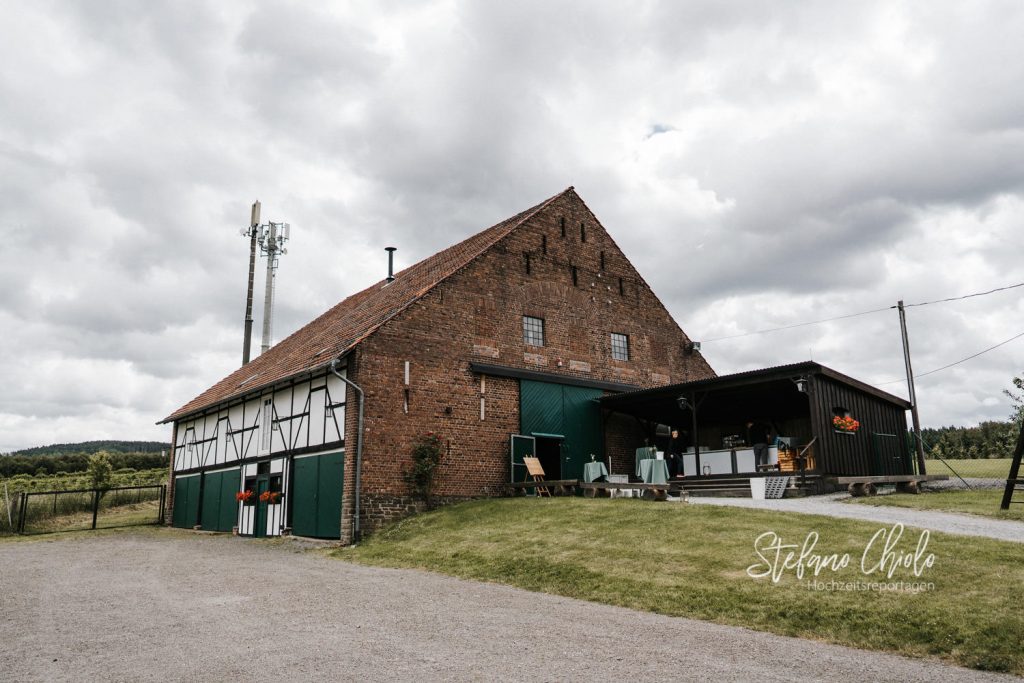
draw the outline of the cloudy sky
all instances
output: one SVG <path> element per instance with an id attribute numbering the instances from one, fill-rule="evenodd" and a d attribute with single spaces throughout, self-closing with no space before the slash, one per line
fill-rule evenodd
<path id="1" fill-rule="evenodd" d="M 277 339 L 385 273 L 384 245 L 395 244 L 403 267 L 573 184 L 692 338 L 708 340 L 890 306 L 956 296 L 1024 282 L 1024 6 L 1017 2 L 496 2 L 235 3 L 231 2 L 38 2 L 0 5 L 0 377 L 0 450 L 96 438 L 168 439 L 156 422 L 239 364 L 248 244 L 238 233 L 258 197 L 265 220 L 290 221 L 293 239 L 278 276 Z M 878 385 L 904 376 L 897 315 L 887 311 L 785 331 L 705 342 L 704 353 L 719 374 L 811 358 Z M 907 310 L 915 372 L 926 373 L 1024 332 L 1024 287 L 990 295 Z M 1024 368 L 1024 337 L 961 365 L 918 380 L 923 424 L 968 424 L 1009 414 L 1003 391 Z M 883 385 L 905 396 L 905 383 Z"/>

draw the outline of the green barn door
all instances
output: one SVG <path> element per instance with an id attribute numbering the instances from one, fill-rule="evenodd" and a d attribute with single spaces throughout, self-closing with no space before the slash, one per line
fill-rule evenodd
<path id="1" fill-rule="evenodd" d="M 318 456 L 297 457 L 293 461 L 292 494 L 292 515 L 291 520 L 293 534 L 299 536 L 314 536 L 316 532 L 318 475 Z"/>
<path id="2" fill-rule="evenodd" d="M 240 468 L 221 473 L 220 502 L 220 512 L 217 525 L 219 531 L 231 532 L 238 523 L 238 515 L 239 503 L 236 498 L 236 494 L 241 490 L 241 479 Z"/>
<path id="3" fill-rule="evenodd" d="M 292 498 L 292 530 L 294 535 L 324 538 L 340 538 L 341 532 L 340 524 L 343 482 L 344 452 L 339 452 L 315 456 L 300 457 L 293 460 Z"/>
<path id="4" fill-rule="evenodd" d="M 238 469 L 204 474 L 205 479 L 203 483 L 202 530 L 230 532 L 237 523 L 238 503 L 234 495 L 239 491 L 240 483 L 240 472 Z"/>
<path id="5" fill-rule="evenodd" d="M 174 505 L 172 517 L 172 525 L 181 528 L 192 528 L 198 524 L 199 492 L 200 474 L 175 478 L 174 491 Z"/>
<path id="6" fill-rule="evenodd" d="M 572 386 L 563 386 L 563 416 L 566 441 L 563 450 L 563 478 L 574 479 L 582 477 L 584 464 L 591 461 L 591 454 L 597 460 L 603 460 L 603 444 L 599 406 L 597 401 L 603 394 L 602 390 Z"/>
<path id="7" fill-rule="evenodd" d="M 559 472 L 547 472 L 547 478 L 576 479 L 581 478 L 584 464 L 589 461 L 592 452 L 597 460 L 603 458 L 603 441 L 598 400 L 603 392 L 597 389 L 526 380 L 520 380 L 520 417 L 522 434 L 543 437 L 563 438 Z"/>
<path id="8" fill-rule="evenodd" d="M 221 483 L 221 472 L 203 474 L 202 499 L 201 523 L 203 530 L 215 531 L 219 520 Z"/>

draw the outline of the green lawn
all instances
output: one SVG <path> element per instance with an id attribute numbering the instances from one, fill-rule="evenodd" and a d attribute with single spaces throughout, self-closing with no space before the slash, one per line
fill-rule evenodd
<path id="1" fill-rule="evenodd" d="M 876 506 L 891 506 L 907 508 L 965 513 L 1011 520 L 1024 521 L 1024 504 L 1013 503 L 1008 511 L 999 509 L 1004 490 L 984 489 L 982 490 L 953 490 L 925 491 L 920 494 L 894 494 L 854 498 L 849 499 L 848 502 Z M 1013 500 L 1024 500 L 1024 492 L 1018 492 Z"/>
<path id="2" fill-rule="evenodd" d="M 655 612 L 737 625 L 776 633 L 922 657 L 938 657 L 964 666 L 1024 674 L 1024 614 L 1010 598 L 1024 582 L 1024 546 L 1010 543 L 933 534 L 926 550 L 935 555 L 934 565 L 917 580 L 906 569 L 892 580 L 934 582 L 934 590 L 868 591 L 855 592 L 811 590 L 790 571 L 777 583 L 748 576 L 746 569 L 758 561 L 753 544 L 761 533 L 774 530 L 787 543 L 801 544 L 811 530 L 820 533 L 817 553 L 850 553 L 851 565 L 835 574 L 824 572 L 819 581 L 875 581 L 860 573 L 860 556 L 879 525 L 850 520 L 713 506 L 602 499 L 556 498 L 486 500 L 453 506 L 405 520 L 373 536 L 360 546 L 332 552 L 342 559 L 380 566 L 421 568 L 477 580 L 499 582 L 528 589 Z M 898 548 L 911 553 L 920 534 L 908 530 Z"/>
<path id="3" fill-rule="evenodd" d="M 951 471 L 950 466 L 963 478 L 989 478 L 1007 480 L 1009 473 L 1012 458 L 1000 458 L 998 459 L 961 459 L 944 461 L 931 459 L 926 460 L 926 470 L 928 474 L 945 474 L 953 478 L 957 476 Z M 949 463 L 948 467 L 945 462 Z"/>

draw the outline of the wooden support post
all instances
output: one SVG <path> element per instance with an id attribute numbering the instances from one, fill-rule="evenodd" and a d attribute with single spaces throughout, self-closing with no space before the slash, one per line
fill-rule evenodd
<path id="1" fill-rule="evenodd" d="M 1020 470 L 1022 458 L 1024 454 L 1024 424 L 1022 427 L 1012 458 L 1010 470 L 1008 476 L 1007 483 L 1001 503 L 1001 509 L 1008 510 L 1012 499 L 1013 492 L 1017 487 L 1020 477 Z"/>
<path id="2" fill-rule="evenodd" d="M 92 524 L 91 527 L 95 531 L 97 524 L 98 510 L 100 497 L 100 493 L 99 489 L 94 489 L 93 494 Z"/>

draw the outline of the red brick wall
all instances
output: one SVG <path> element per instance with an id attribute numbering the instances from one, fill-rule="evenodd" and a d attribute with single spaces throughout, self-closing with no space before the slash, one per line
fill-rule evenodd
<path id="1" fill-rule="evenodd" d="M 473 361 L 647 387 L 713 376 L 713 372 L 700 355 L 684 355 L 683 346 L 689 340 L 583 203 L 569 192 L 360 344 L 349 376 L 367 391 L 362 478 L 365 530 L 369 530 L 411 505 L 401 474 L 410 461 L 411 444 L 417 436 L 432 430 L 444 439 L 445 451 L 437 481 L 436 494 L 446 498 L 500 494 L 509 478 L 509 435 L 519 431 L 519 380 L 487 376 L 483 395 L 480 376 L 468 370 Z M 643 435 L 635 421 L 615 418 L 606 425 L 606 443 L 616 471 L 629 471 L 633 451 Z M 541 348 L 525 347 L 522 338 L 523 314 L 545 319 L 545 345 Z M 355 405 L 350 403 L 345 493 L 350 502 L 354 480 Z M 630 335 L 630 361 L 611 359 L 610 332 Z M 404 412 L 404 361 L 410 361 L 409 408 Z M 485 397 L 485 420 L 480 419 L 480 396 Z M 348 504 L 343 522 L 349 523 L 353 509 Z M 577 266 L 577 285 L 573 286 L 571 266 Z M 530 274 L 526 274 L 526 253 L 530 254 Z M 580 223 L 586 231 L 586 242 L 581 240 Z"/>

